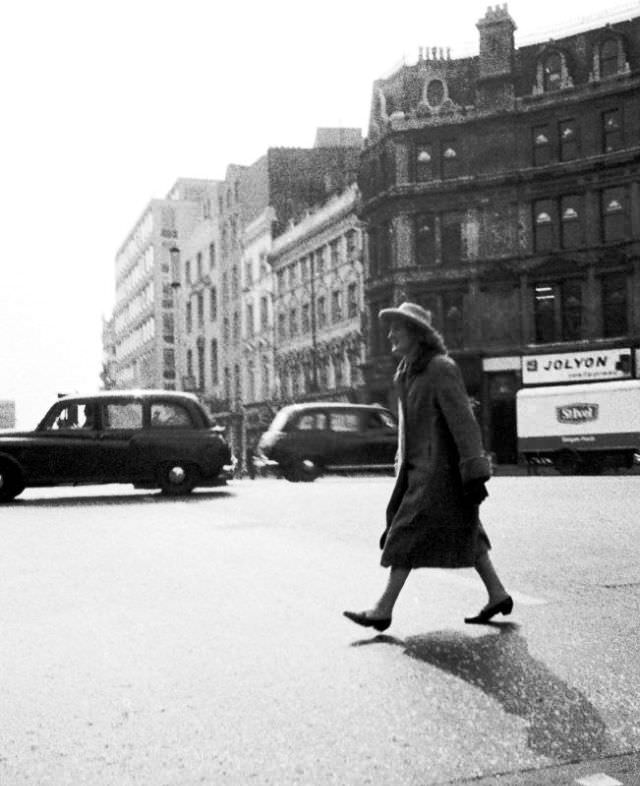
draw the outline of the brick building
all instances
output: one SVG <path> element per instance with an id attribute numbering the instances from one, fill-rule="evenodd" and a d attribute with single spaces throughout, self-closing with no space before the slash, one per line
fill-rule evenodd
<path id="1" fill-rule="evenodd" d="M 640 17 L 518 48 L 514 44 L 515 24 L 504 5 L 489 9 L 478 23 L 479 55 L 456 60 L 441 50 L 422 50 L 416 63 L 374 83 L 368 137 L 360 171 L 361 216 L 367 227 L 367 274 L 365 289 L 370 316 L 369 357 L 366 374 L 370 398 L 391 401 L 392 362 L 376 317 L 379 309 L 407 298 L 430 308 L 453 356 L 460 362 L 470 396 L 477 400 L 486 443 L 502 462 L 516 458 L 515 392 L 522 386 L 523 358 L 549 353 L 568 358 L 578 353 L 640 346 Z"/>

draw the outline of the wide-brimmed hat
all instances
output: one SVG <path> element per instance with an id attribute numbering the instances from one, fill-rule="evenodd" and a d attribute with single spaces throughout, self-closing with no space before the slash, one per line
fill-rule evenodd
<path id="1" fill-rule="evenodd" d="M 378 315 L 380 320 L 387 320 L 395 318 L 399 318 L 404 319 L 423 329 L 426 332 L 433 333 L 434 329 L 431 323 L 431 312 L 425 309 L 416 303 L 408 302 L 403 302 L 399 307 L 387 308 L 381 310 Z"/>

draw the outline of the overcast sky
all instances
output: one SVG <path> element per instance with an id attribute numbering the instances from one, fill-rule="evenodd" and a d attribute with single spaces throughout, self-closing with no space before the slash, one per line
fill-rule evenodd
<path id="1" fill-rule="evenodd" d="M 468 0 L 446 3 L 406 0 L 382 3 L 365 0 L 327 0 L 323 2 L 182 0 L 168 3 L 163 0 L 14 0 L 3 7 L 0 58 L 2 74 L 1 210 L 3 233 L 0 297 L 0 399 L 16 399 L 18 427 L 32 428 L 59 391 L 97 389 L 101 362 L 101 320 L 113 306 L 115 252 L 151 198 L 164 196 L 178 177 L 223 179 L 228 163 L 251 164 L 271 146 L 312 147 L 317 126 L 355 126 L 366 131 L 372 82 L 390 72 L 404 57 L 414 62 L 420 46 L 452 47 L 452 57 L 478 53 L 476 21 L 484 15 L 487 3 Z M 593 0 L 511 0 L 509 10 L 517 25 L 516 44 L 558 37 L 586 21 L 582 27 L 603 25 L 610 15 L 638 16 L 640 3 Z"/>

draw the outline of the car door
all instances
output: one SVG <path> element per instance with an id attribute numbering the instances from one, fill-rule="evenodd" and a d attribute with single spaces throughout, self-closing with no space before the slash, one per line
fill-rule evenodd
<path id="1" fill-rule="evenodd" d="M 28 472 L 31 479 L 56 483 L 84 483 L 91 482 L 95 476 L 98 445 L 98 433 L 93 402 L 79 399 L 72 401 L 61 401 L 51 409 L 36 431 L 37 437 L 34 445 L 30 447 L 28 458 Z"/>
<path id="2" fill-rule="evenodd" d="M 397 422 L 390 412 L 380 409 L 363 412 L 362 448 L 362 463 L 373 467 L 394 466 L 398 437 Z"/>
<path id="3" fill-rule="evenodd" d="M 327 463 L 336 467 L 360 466 L 363 462 L 363 445 L 361 433 L 361 414 L 358 409 L 332 409 L 329 413 L 329 429 L 331 436 L 331 450 L 329 459 Z"/>
<path id="4" fill-rule="evenodd" d="M 98 482 L 129 482 L 139 474 L 141 469 L 136 463 L 132 444 L 136 436 L 142 432 L 144 420 L 142 399 L 119 399 L 103 401 L 100 407 L 100 419 L 101 427 L 98 435 L 99 449 L 96 464 Z"/>

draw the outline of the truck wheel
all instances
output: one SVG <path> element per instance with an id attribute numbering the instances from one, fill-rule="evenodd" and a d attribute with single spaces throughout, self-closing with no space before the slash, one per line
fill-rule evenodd
<path id="1" fill-rule="evenodd" d="M 559 453 L 555 458 L 554 465 L 561 474 L 580 474 L 584 466 L 582 459 L 577 453 L 567 450 Z"/>
<path id="2" fill-rule="evenodd" d="M 175 462 L 169 462 L 159 467 L 158 472 L 158 480 L 163 494 L 170 496 L 180 496 L 188 494 L 192 491 L 196 484 L 198 479 L 198 472 L 196 467 L 187 463 L 177 461 Z"/>
<path id="3" fill-rule="evenodd" d="M 19 469 L 8 462 L 0 462 L 0 502 L 10 501 L 23 491 L 25 486 Z"/>

